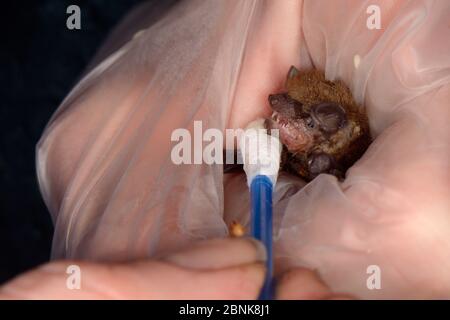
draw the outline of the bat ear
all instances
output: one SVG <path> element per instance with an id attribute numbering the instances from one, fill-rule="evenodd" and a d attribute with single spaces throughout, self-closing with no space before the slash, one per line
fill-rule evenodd
<path id="1" fill-rule="evenodd" d="M 345 109 L 340 105 L 336 103 L 324 102 L 325 103 L 320 103 L 311 107 L 311 114 L 314 120 L 319 126 L 322 130 L 326 132 L 331 134 L 336 132 L 347 124 L 347 115 Z"/>
<path id="2" fill-rule="evenodd" d="M 296 77 L 299 73 L 299 71 L 295 66 L 291 66 L 289 70 L 287 75 L 287 79 L 291 79 Z"/>
<path id="3" fill-rule="evenodd" d="M 295 82 L 295 78 L 299 75 L 299 71 L 295 66 L 291 66 L 287 74 L 285 83 L 285 87 L 289 89 Z"/>

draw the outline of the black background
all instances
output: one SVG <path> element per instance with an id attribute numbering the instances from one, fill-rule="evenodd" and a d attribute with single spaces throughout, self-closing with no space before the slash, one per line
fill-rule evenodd
<path id="1" fill-rule="evenodd" d="M 143 0 L 88 0 L 84 1 L 48 0 L 39 1 L 18 1 L 2 2 L 0 10 L 0 185 L 0 284 L 18 274 L 48 260 L 50 252 L 53 228 L 49 214 L 42 200 L 37 183 L 35 169 L 35 146 L 49 118 L 72 87 L 109 32 L 131 8 Z M 66 29 L 67 7 L 72 4 L 80 5 L 81 12 L 81 30 L 70 30 Z"/>

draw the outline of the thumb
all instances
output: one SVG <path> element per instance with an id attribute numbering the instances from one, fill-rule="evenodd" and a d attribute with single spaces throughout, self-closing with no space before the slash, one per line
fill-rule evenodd
<path id="1" fill-rule="evenodd" d="M 26 273 L 21 275 L 0 287 L 0 299 L 256 299 L 263 283 L 265 270 L 261 262 L 264 258 L 264 253 L 260 253 L 260 245 L 255 245 L 255 242 L 243 239 L 225 239 L 202 242 L 183 252 L 178 252 L 165 258 L 161 261 L 152 260 L 123 263 L 106 264 L 76 261 L 59 261 L 46 264 Z"/>

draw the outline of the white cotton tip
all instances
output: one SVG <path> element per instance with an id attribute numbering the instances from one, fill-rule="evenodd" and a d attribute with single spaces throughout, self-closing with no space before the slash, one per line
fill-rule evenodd
<path id="1" fill-rule="evenodd" d="M 239 143 L 244 165 L 244 170 L 247 176 L 247 183 L 250 186 L 254 178 L 258 175 L 265 175 L 270 179 L 273 185 L 275 185 L 279 171 L 282 146 L 279 139 L 278 130 L 272 130 L 271 135 L 267 134 L 267 130 L 264 126 L 264 119 L 259 119 L 250 123 L 246 128 L 244 133 L 241 137 Z"/>

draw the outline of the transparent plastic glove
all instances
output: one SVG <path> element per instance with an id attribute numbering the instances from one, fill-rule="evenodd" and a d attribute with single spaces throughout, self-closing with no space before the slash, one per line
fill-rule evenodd
<path id="1" fill-rule="evenodd" d="M 53 258 L 108 260 L 115 261 L 146 257 L 187 246 L 195 240 L 227 235 L 227 227 L 223 220 L 223 199 L 222 166 L 205 164 L 175 165 L 171 159 L 172 147 L 177 143 L 170 141 L 174 129 L 187 128 L 193 134 L 194 120 L 202 121 L 203 130 L 210 128 L 225 129 L 245 47 L 249 27 L 258 6 L 255 1 L 183 1 L 154 24 L 126 40 L 121 48 L 110 55 L 82 79 L 65 100 L 49 123 L 37 148 L 37 169 L 42 193 L 54 220 L 55 230 L 52 252 Z M 106 45 L 112 47 L 121 42 L 117 40 Z"/>
<path id="2" fill-rule="evenodd" d="M 328 79 L 340 78 L 350 85 L 357 100 L 365 104 L 375 140 L 365 155 L 348 172 L 343 184 L 328 175 L 322 175 L 291 198 L 285 211 L 278 239 L 278 253 L 293 263 L 316 269 L 333 290 L 349 292 L 365 298 L 450 298 L 450 133 L 449 129 L 450 75 L 450 4 L 446 1 L 351 1 L 345 6 L 338 2 L 311 1 L 304 4 L 303 20 L 304 42 L 315 66 L 324 70 Z M 367 7 L 376 3 L 381 7 L 382 30 L 366 29 Z M 372 265 L 378 266 L 381 273 L 381 289 L 368 289 L 368 268 Z"/>
<path id="3" fill-rule="evenodd" d="M 446 2 L 379 2 L 383 29 L 368 31 L 366 9 L 373 2 L 353 1 L 346 2 L 254 1 L 186 1 L 108 58 L 83 79 L 64 102 L 50 123 L 38 147 L 38 170 L 42 191 L 56 223 L 53 257 L 123 260 L 152 255 L 188 245 L 192 240 L 227 235 L 225 221 L 237 216 L 242 220 L 248 219 L 248 196 L 243 175 L 222 177 L 221 166 L 193 165 L 176 166 L 170 160 L 170 136 L 174 128 L 192 128 L 194 120 L 203 120 L 203 128 L 242 127 L 251 120 L 271 113 L 265 99 L 268 94 L 282 90 L 285 74 L 291 63 L 303 69 L 313 66 L 324 69 L 328 78 L 341 78 L 349 84 L 357 100 L 366 105 L 375 142 L 342 182 L 323 174 L 306 186 L 294 177 L 280 177 L 275 196 L 276 253 L 279 271 L 298 265 L 316 269 L 334 291 L 354 293 L 361 297 L 417 297 L 446 296 L 449 291 L 449 266 L 448 141 L 449 59 L 445 41 L 448 37 L 448 6 Z M 377 264 L 382 270 L 382 290 L 367 290 L 367 266 Z"/>
<path id="4" fill-rule="evenodd" d="M 216 239 L 201 242 L 194 244 L 188 249 L 175 252 L 165 256 L 158 260 L 145 260 L 122 263 L 111 263 L 105 264 L 80 261 L 62 261 L 52 262 L 21 275 L 0 287 L 0 299 L 256 299 L 264 279 L 264 267 L 263 262 L 266 256 L 264 247 L 259 242 L 246 239 Z"/>
<path id="5" fill-rule="evenodd" d="M 334 291 L 351 293 L 363 298 L 450 298 L 450 174 L 449 113 L 450 91 L 450 34 L 450 4 L 445 1 L 304 1 L 302 17 L 303 40 L 299 66 L 303 68 L 311 66 L 324 70 L 329 79 L 341 78 L 348 84 L 358 102 L 366 105 L 374 141 L 365 155 L 347 173 L 345 181 L 341 183 L 329 175 L 321 175 L 302 189 L 300 182 L 287 181 L 281 176 L 275 198 L 276 245 L 277 265 L 279 273 L 294 266 L 313 268 Z M 382 30 L 370 30 L 366 27 L 367 7 L 376 3 L 381 9 Z M 233 190 L 241 178 L 228 176 L 231 212 L 236 212 L 239 201 Z M 283 293 L 294 297 L 299 286 L 281 284 Z M 380 289 L 374 288 L 376 275 L 380 275 Z"/>
<path id="6" fill-rule="evenodd" d="M 250 81 L 261 86 L 256 94 L 259 107 L 266 100 L 265 93 L 282 86 L 281 76 L 298 55 L 300 32 L 298 15 L 291 15 L 289 21 L 284 18 L 290 12 L 300 12 L 300 1 L 278 11 L 276 2 L 241 1 L 183 1 L 152 25 L 136 33 L 131 40 L 126 37 L 125 29 L 146 25 L 129 17 L 99 53 L 97 59 L 101 59 L 109 50 L 123 44 L 119 50 L 113 52 L 83 78 L 64 101 L 50 121 L 37 147 L 37 170 L 42 193 L 55 223 L 55 232 L 52 251 L 52 258 L 85 259 L 105 261 L 125 260 L 151 256 L 187 246 L 195 240 L 228 235 L 228 227 L 224 219 L 223 165 L 194 164 L 190 165 L 175 165 L 171 159 L 172 143 L 171 136 L 175 129 L 186 128 L 190 130 L 194 143 L 193 121 L 202 121 L 203 131 L 209 128 L 243 127 L 249 119 L 265 114 L 270 110 L 247 108 L 255 101 L 235 100 L 238 79 L 244 79 L 243 89 Z M 240 75 L 243 57 L 246 50 L 258 55 L 260 62 L 269 59 L 271 64 L 262 64 L 261 76 L 277 71 L 279 81 L 275 82 L 269 77 L 247 79 Z M 275 53 L 269 47 L 278 39 L 280 30 L 286 30 L 295 41 L 278 45 Z M 242 117 L 233 117 L 231 107 L 241 110 Z M 296 24 L 298 32 L 294 35 L 287 27 Z M 151 12 L 150 7 L 141 7 L 142 12 Z M 247 69 L 257 67 L 246 61 Z"/>

